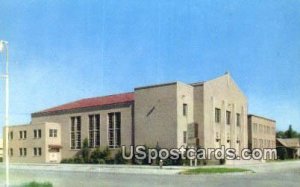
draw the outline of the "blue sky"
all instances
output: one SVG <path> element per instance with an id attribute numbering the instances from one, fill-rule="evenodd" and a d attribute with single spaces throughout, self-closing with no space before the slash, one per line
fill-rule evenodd
<path id="1" fill-rule="evenodd" d="M 275 119 L 279 130 L 287 129 L 289 123 L 300 132 L 300 14 L 300 0 L 246 1 L 179 1 L 135 1 L 131 0 L 105 1 L 32 1 L 0 0 L 0 38 L 9 41 L 10 53 L 11 99 L 10 120 L 12 124 L 26 123 L 30 121 L 30 113 L 78 99 L 83 98 L 130 91 L 135 87 L 178 80 L 187 83 L 211 79 L 229 71 L 249 99 L 249 112 Z M 3 96 L 3 85 L 1 85 L 1 97 Z M 3 114 L 3 106 L 0 113 Z"/>

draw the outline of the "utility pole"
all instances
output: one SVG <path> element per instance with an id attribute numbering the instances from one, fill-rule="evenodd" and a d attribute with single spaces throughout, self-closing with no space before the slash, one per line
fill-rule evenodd
<path id="1" fill-rule="evenodd" d="M 5 175 L 6 177 L 5 186 L 9 187 L 9 162 L 8 143 L 9 137 L 8 139 L 9 128 L 8 130 L 9 122 L 9 82 L 8 63 L 8 42 L 6 41 L 0 40 L 0 52 L 4 51 L 5 50 L 6 61 L 5 62 L 5 71 L 3 75 L 1 77 L 5 79 L 5 116 L 4 114 L 5 130 L 4 134 L 5 140 Z"/>

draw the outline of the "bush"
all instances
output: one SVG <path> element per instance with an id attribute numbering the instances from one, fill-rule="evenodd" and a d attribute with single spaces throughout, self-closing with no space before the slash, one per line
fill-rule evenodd
<path id="1" fill-rule="evenodd" d="M 287 149 L 283 147 L 278 147 L 277 150 L 277 157 L 282 160 L 288 159 L 287 158 L 288 156 Z"/>
<path id="2" fill-rule="evenodd" d="M 98 164 L 106 164 L 105 160 L 103 159 L 98 159 Z"/>
<path id="3" fill-rule="evenodd" d="M 66 158 L 61 160 L 61 163 L 73 163 L 80 164 L 84 163 L 103 164 L 124 164 L 128 163 L 128 160 L 124 159 L 122 155 L 122 151 L 120 149 L 112 158 L 111 150 L 107 147 L 103 149 L 100 149 L 99 147 L 90 152 L 90 150 L 86 149 L 87 147 L 87 142 L 85 139 L 84 144 L 85 145 L 84 147 L 75 158 L 70 158 L 66 159 Z M 147 163 L 147 158 L 141 162 L 145 163 L 143 164 Z"/>
<path id="4" fill-rule="evenodd" d="M 104 150 L 99 149 L 101 148 L 96 148 L 95 150 L 91 152 L 90 161 L 92 163 L 99 163 L 100 158 L 101 159 L 104 160 L 105 163 L 109 162 L 110 158 L 110 152 L 107 146 Z M 102 160 L 101 162 L 103 162 Z"/>
<path id="5" fill-rule="evenodd" d="M 115 155 L 114 160 L 114 164 L 124 164 L 128 163 L 128 160 L 124 159 L 122 155 L 122 151 L 120 149 Z"/>
<path id="6" fill-rule="evenodd" d="M 64 158 L 66 159 L 62 159 L 61 162 L 62 163 L 74 163 L 74 159 L 72 158 Z"/>
<path id="7" fill-rule="evenodd" d="M 134 158 L 134 164 L 143 165 L 149 165 L 148 160 L 148 148 L 145 144 L 144 146 L 145 148 L 146 158 L 144 159 L 143 160 Z M 142 156 L 143 155 L 137 154 L 138 156 Z"/>
<path id="8" fill-rule="evenodd" d="M 34 182 L 31 182 L 27 184 L 21 185 L 24 187 L 53 187 L 53 186 L 50 182 L 46 182 L 42 183 L 33 181 Z"/>
<path id="9" fill-rule="evenodd" d="M 84 159 L 80 157 L 76 157 L 73 159 L 73 163 L 79 164 L 84 163 Z"/>

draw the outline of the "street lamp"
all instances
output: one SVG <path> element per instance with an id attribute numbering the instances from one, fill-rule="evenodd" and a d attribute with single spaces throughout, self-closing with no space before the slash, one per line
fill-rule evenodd
<path id="1" fill-rule="evenodd" d="M 9 83 L 8 64 L 8 42 L 6 41 L 0 40 L 0 52 L 4 52 L 5 51 L 6 60 L 5 63 L 5 71 L 3 75 L 0 76 L 5 79 L 5 113 L 4 117 L 5 125 L 5 166 L 6 172 L 5 170 L 6 180 L 6 186 L 9 186 L 9 163 L 8 144 L 8 136 L 9 128 L 8 130 L 9 122 L 9 112 L 8 114 L 9 108 Z"/>

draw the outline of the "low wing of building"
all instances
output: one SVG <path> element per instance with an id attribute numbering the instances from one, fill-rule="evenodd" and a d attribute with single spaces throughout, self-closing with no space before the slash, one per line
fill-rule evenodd
<path id="1" fill-rule="evenodd" d="M 287 138 L 283 139 L 281 138 L 277 138 L 276 141 L 276 147 L 279 148 L 285 148 L 287 151 L 287 157 L 290 158 L 300 158 L 300 139 L 298 138 Z"/>

